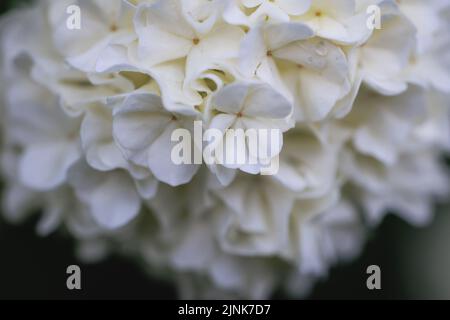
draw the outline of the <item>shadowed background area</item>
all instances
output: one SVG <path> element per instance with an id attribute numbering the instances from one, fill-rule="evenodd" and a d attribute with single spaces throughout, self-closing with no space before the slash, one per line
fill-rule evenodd
<path id="1" fill-rule="evenodd" d="M 30 220 L 27 224 L 15 227 L 2 222 L 0 226 L 0 250 L 2 258 L 0 265 L 0 299 L 24 298 L 29 299 L 167 299 L 176 298 L 176 291 L 169 284 L 149 278 L 134 264 L 116 255 L 97 265 L 83 265 L 74 256 L 74 244 L 70 239 L 58 234 L 45 238 L 40 238 L 35 235 L 34 222 Z M 419 229 L 410 226 L 395 216 L 389 216 L 371 236 L 361 257 L 353 262 L 333 268 L 328 278 L 319 281 L 309 299 L 417 299 L 450 299 L 450 256 L 448 250 L 450 239 L 450 212 L 448 208 L 441 207 L 430 227 Z M 70 291 L 66 289 L 66 267 L 72 264 L 80 264 L 82 271 L 82 291 Z M 366 286 L 366 267 L 373 264 L 380 265 L 382 290 L 369 291 Z M 284 298 L 280 295 L 275 298 Z"/>
<path id="2" fill-rule="evenodd" d="M 96 265 L 84 265 L 75 258 L 73 241 L 62 234 L 55 234 L 46 238 L 39 238 L 35 232 L 35 220 L 30 220 L 24 225 L 12 226 L 0 219 L 0 299 L 167 299 L 176 298 L 176 291 L 171 285 L 148 277 L 136 264 L 118 256 L 113 256 Z M 318 282 L 309 299 L 418 299 L 450 299 L 450 207 L 441 206 L 437 208 L 436 218 L 429 227 L 418 229 L 410 226 L 405 222 L 394 216 L 390 216 L 375 230 L 371 234 L 362 255 L 353 262 L 333 268 L 328 277 Z M 81 265 L 82 274 L 82 291 L 69 291 L 66 287 L 66 267 L 73 264 Z M 382 290 L 369 291 L 366 286 L 366 268 L 371 264 L 380 265 L 382 276 L 381 280 Z M 0 2 L 0 13 L 23 1 L 10 0 Z M 281 294 L 275 298 L 284 298 Z"/>

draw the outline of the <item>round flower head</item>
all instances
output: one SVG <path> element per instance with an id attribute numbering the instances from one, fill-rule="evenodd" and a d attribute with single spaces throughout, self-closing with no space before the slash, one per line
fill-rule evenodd
<path id="1" fill-rule="evenodd" d="M 450 151 L 450 40 L 448 33 L 450 10 L 449 1 L 313 0 L 40 0 L 3 18 L 0 34 L 0 106 L 2 197 L 3 212 L 8 221 L 19 223 L 30 214 L 40 212 L 36 230 L 43 237 L 64 227 L 76 240 L 79 257 L 92 263 L 115 251 L 144 262 L 144 269 L 153 274 L 163 271 L 174 282 L 183 298 L 268 298 L 278 289 L 296 296 L 306 295 L 317 279 L 326 275 L 333 264 L 354 258 L 362 249 L 367 229 L 379 224 L 388 211 L 417 226 L 430 222 L 434 201 L 449 195 L 449 178 L 439 159 L 442 153 Z"/>

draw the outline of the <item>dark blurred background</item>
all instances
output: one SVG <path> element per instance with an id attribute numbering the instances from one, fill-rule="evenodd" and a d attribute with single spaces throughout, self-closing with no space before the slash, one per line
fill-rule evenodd
<path id="1" fill-rule="evenodd" d="M 91 265 L 84 265 L 74 256 L 74 242 L 59 233 L 46 238 L 40 238 L 35 235 L 35 221 L 29 221 L 26 225 L 12 226 L 0 221 L 0 299 L 176 299 L 176 292 L 169 284 L 150 279 L 134 264 L 118 256 L 114 256 L 99 264 Z M 309 299 L 450 299 L 450 254 L 448 245 L 450 241 L 450 210 L 441 206 L 434 221 L 429 227 L 418 229 L 410 226 L 395 216 L 389 216 L 378 229 L 374 230 L 360 258 L 348 264 L 339 266 L 332 269 L 328 278 L 319 281 Z M 82 272 L 82 291 L 69 291 L 66 287 L 66 267 L 73 264 L 80 265 Z M 381 267 L 381 290 L 370 291 L 366 287 L 366 268 L 373 263 Z"/>
<path id="2" fill-rule="evenodd" d="M 20 226 L 10 226 L 0 218 L 0 299 L 172 299 L 177 297 L 173 287 L 156 279 L 149 279 L 136 265 L 116 255 L 97 265 L 84 265 L 74 256 L 74 244 L 72 240 L 60 234 L 55 234 L 47 238 L 39 238 L 35 233 L 35 221 L 31 220 Z M 362 255 L 356 261 L 333 268 L 327 278 L 318 282 L 309 299 L 450 299 L 450 207 L 441 206 L 436 209 L 436 218 L 429 227 L 420 229 L 412 227 L 393 215 L 387 217 L 378 229 L 371 234 Z M 66 287 L 66 267 L 73 264 L 80 265 L 82 270 L 82 291 L 69 291 Z M 381 290 L 369 291 L 366 286 L 366 268 L 373 264 L 381 267 Z M 4 12 L 21 1 L 17 0 L 1 0 L 0 5 L 0 13 Z M 284 298 L 282 295 L 274 298 Z"/>

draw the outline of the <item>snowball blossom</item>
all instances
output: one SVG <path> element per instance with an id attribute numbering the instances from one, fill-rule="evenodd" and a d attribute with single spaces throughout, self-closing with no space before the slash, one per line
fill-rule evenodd
<path id="1" fill-rule="evenodd" d="M 113 251 L 142 261 L 150 274 L 163 274 L 176 283 L 183 298 L 269 298 L 275 290 L 285 290 L 297 296 L 307 293 L 316 278 L 325 276 L 331 265 L 356 256 L 363 244 L 367 228 L 376 226 L 389 211 L 418 226 L 430 221 L 434 200 L 448 196 L 449 180 L 440 157 L 450 149 L 450 0 L 43 0 L 9 14 L 1 22 L 1 159 L 3 182 L 3 213 L 9 221 L 18 222 L 39 211 L 38 233 L 44 236 L 61 228 L 76 238 L 80 257 L 93 263 Z M 171 135 L 177 128 L 191 132 L 199 120 L 204 130 L 214 128 L 225 134 L 226 129 L 279 129 L 280 147 L 270 150 L 270 157 L 279 157 L 279 171 L 265 176 L 260 165 L 229 165 L 217 163 L 174 163 L 171 158 L 175 144 Z M 237 151 L 247 153 L 249 145 L 245 144 Z M 192 143 L 193 148 L 203 149 L 201 143 Z"/>

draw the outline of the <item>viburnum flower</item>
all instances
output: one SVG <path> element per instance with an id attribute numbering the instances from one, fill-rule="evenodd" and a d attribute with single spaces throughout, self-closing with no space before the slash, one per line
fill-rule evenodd
<path id="1" fill-rule="evenodd" d="M 390 212 L 419 227 L 431 221 L 434 203 L 450 195 L 450 175 L 441 162 L 442 154 L 450 151 L 450 48 L 449 44 L 450 4 L 442 0 L 332 0 L 82 0 L 37 0 L 28 7 L 14 11 L 1 21 L 0 42 L 0 151 L 4 216 L 15 224 L 38 212 L 37 232 L 43 237 L 64 227 L 75 239 L 79 258 L 95 263 L 114 251 L 143 262 L 144 269 L 157 275 L 162 270 L 176 285 L 183 298 L 268 298 L 278 289 L 296 296 L 306 295 L 317 279 L 326 275 L 333 264 L 355 258 L 363 247 L 368 228 L 376 227 Z M 265 150 L 256 150 L 255 141 L 244 135 L 243 143 L 235 142 L 230 130 L 266 130 Z M 222 154 L 206 152 L 215 133 L 223 148 Z M 218 161 L 225 155 L 243 156 L 249 162 Z M 184 132 L 188 149 L 181 148 L 176 133 Z M 174 161 L 173 154 L 187 158 L 201 161 Z M 269 163 L 277 163 L 276 170 L 267 171 Z M 79 28 L 72 21 L 79 12 Z M 381 26 L 370 24 L 374 18 Z"/>
<path id="2" fill-rule="evenodd" d="M 138 57 L 150 66 L 187 57 L 187 64 L 194 57 L 199 55 L 196 51 L 201 51 L 201 57 L 208 57 L 208 49 L 216 49 L 213 45 L 221 45 L 224 50 L 223 54 L 227 53 L 227 41 L 238 41 L 242 34 L 242 30 L 236 27 L 225 24 L 217 24 L 219 16 L 214 14 L 210 17 L 205 18 L 203 22 L 199 23 L 194 20 L 186 13 L 193 9 L 184 2 L 169 0 L 162 0 L 150 5 L 139 7 L 136 16 L 136 31 L 138 35 L 139 42 L 138 51 Z M 206 6 L 208 3 L 199 3 L 196 7 Z M 219 0 L 208 4 L 211 5 L 219 5 Z"/>
<path id="3" fill-rule="evenodd" d="M 397 8 L 394 12 L 388 11 L 384 17 L 383 28 L 379 30 L 375 30 L 371 38 L 359 49 L 360 53 L 359 63 L 364 81 L 375 90 L 386 95 L 396 95 L 407 89 L 407 81 L 402 76 L 402 71 L 406 69 L 411 60 L 416 44 L 416 32 L 413 24 Z"/>
<path id="4" fill-rule="evenodd" d="M 357 117 L 356 122 L 359 126 L 354 133 L 353 142 L 355 147 L 363 154 L 369 155 L 383 163 L 388 165 L 392 165 L 398 162 L 398 158 L 411 136 L 413 131 L 416 127 L 418 122 L 422 121 L 426 114 L 424 109 L 426 96 L 421 88 L 411 86 L 407 91 L 397 96 L 388 98 L 384 96 L 377 95 L 370 92 L 368 97 L 362 93 L 355 104 L 363 103 L 365 110 L 360 112 L 356 111 L 349 116 L 349 121 L 354 121 L 353 117 Z"/>
<path id="5" fill-rule="evenodd" d="M 80 123 L 78 119 L 72 119 L 66 116 L 59 106 L 55 97 L 45 90 L 36 86 L 27 79 L 21 79 L 21 87 L 10 90 L 7 98 L 11 106 L 8 115 L 12 122 L 6 125 L 11 127 L 9 137 L 12 143 L 22 145 L 22 151 L 18 167 L 18 176 L 23 184 L 33 189 L 41 191 L 47 191 L 60 186 L 66 182 L 68 169 L 82 156 L 78 140 L 79 129 Z M 28 94 L 24 96 L 22 90 L 26 90 Z"/>
<path id="6" fill-rule="evenodd" d="M 328 116 L 339 100 L 346 98 L 351 89 L 351 79 L 349 59 L 342 49 L 327 41 L 316 38 L 311 38 L 313 34 L 312 30 L 300 23 L 285 23 L 265 26 L 261 28 L 256 27 L 250 31 L 242 42 L 240 58 L 242 72 L 249 77 L 256 76 L 276 88 L 295 104 L 294 118 L 299 121 L 307 120 L 312 121 L 320 120 Z M 325 90 L 328 95 L 322 95 Z"/>
<path id="7" fill-rule="evenodd" d="M 220 130 L 224 135 L 223 140 L 223 144 L 226 150 L 223 154 L 224 159 L 230 153 L 234 158 L 242 154 L 247 161 L 237 166 L 231 163 L 227 163 L 226 159 L 222 163 L 225 167 L 234 168 L 238 167 L 245 172 L 256 174 L 261 173 L 261 166 L 265 164 L 268 165 L 271 159 L 278 155 L 282 149 L 283 139 L 282 133 L 286 131 L 292 126 L 288 118 L 292 113 L 292 105 L 281 95 L 265 84 L 253 83 L 237 83 L 226 86 L 216 93 L 211 102 L 211 110 L 214 114 L 208 127 Z M 245 143 L 229 143 L 228 139 L 236 139 L 225 134 L 227 129 L 239 130 L 240 128 L 244 132 L 250 129 L 254 129 L 260 144 L 266 143 L 268 147 L 261 150 L 248 145 L 253 142 L 248 136 Z M 228 150 L 229 145 L 236 146 L 237 150 Z M 222 149 L 215 153 L 216 157 L 220 156 Z M 259 130 L 266 130 L 264 137 Z M 271 108 L 276 103 L 278 108 Z M 253 158 L 255 163 L 250 163 Z M 277 131 L 270 131 L 275 128 Z"/>
<path id="8" fill-rule="evenodd" d="M 171 160 L 171 156 L 172 150 L 175 144 L 171 138 L 173 131 L 180 128 L 193 128 L 193 120 L 188 121 L 177 114 L 171 113 L 165 110 L 160 97 L 153 94 L 142 94 L 131 95 L 124 100 L 123 105 L 119 107 L 114 111 L 113 130 L 115 138 L 122 150 L 124 150 L 125 157 L 133 163 L 142 167 L 148 167 L 154 176 L 161 181 L 173 186 L 177 186 L 189 182 L 198 169 L 196 164 L 176 165 Z"/>
<path id="9" fill-rule="evenodd" d="M 370 5 L 377 4 L 381 2 L 380 0 L 361 1 L 359 0 L 338 0 L 334 1 L 318 0 L 314 0 L 306 13 L 293 20 L 296 21 L 302 21 L 314 30 L 315 34 L 320 37 L 338 42 L 344 44 L 360 43 L 365 41 L 371 33 L 371 29 L 367 27 L 367 23 L 368 17 L 366 12 Z"/>
<path id="10" fill-rule="evenodd" d="M 126 1 L 118 0 L 106 1 L 102 0 L 86 1 L 77 1 L 67 0 L 59 1 L 45 0 L 49 3 L 48 13 L 51 26 L 54 31 L 53 35 L 55 47 L 59 51 L 66 57 L 66 61 L 79 70 L 85 72 L 101 72 L 113 66 L 117 63 L 117 59 L 126 59 L 126 50 L 128 46 L 136 37 L 133 27 L 131 18 L 134 14 L 134 7 Z M 80 29 L 71 29 L 64 27 L 67 23 L 67 9 L 71 6 L 78 6 L 82 15 L 80 21 Z"/>

